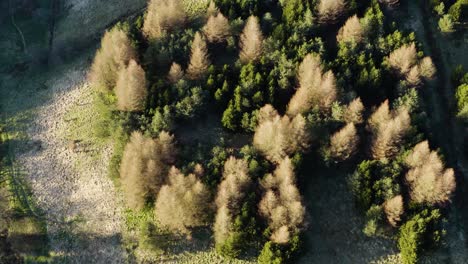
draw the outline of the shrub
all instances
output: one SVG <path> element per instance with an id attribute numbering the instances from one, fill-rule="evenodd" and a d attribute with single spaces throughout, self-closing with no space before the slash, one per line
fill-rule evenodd
<path id="1" fill-rule="evenodd" d="M 183 233 L 190 233 L 189 228 L 205 225 L 208 221 L 210 205 L 210 195 L 209 191 L 203 183 L 199 180 L 195 174 L 190 174 L 186 176 L 173 166 L 169 172 L 167 184 L 161 187 L 155 203 L 155 216 L 158 222 L 163 226 L 173 231 L 177 231 Z"/>
<path id="2" fill-rule="evenodd" d="M 277 245 L 270 241 L 269 241 L 267 242 L 266 242 L 257 260 L 259 264 L 280 264 L 284 263 L 284 262 L 281 250 L 279 249 Z"/>
<path id="3" fill-rule="evenodd" d="M 145 137 L 139 132 L 133 132 L 129 141 L 125 147 L 120 168 L 120 175 L 125 198 L 128 206 L 133 209 L 139 209 L 143 208 L 148 198 L 151 197 L 158 192 L 164 181 L 168 168 L 168 164 L 174 162 L 175 148 L 173 145 L 173 137 L 162 131 L 157 139 L 153 139 Z"/>
<path id="4" fill-rule="evenodd" d="M 461 116 L 467 116 L 468 118 L 468 84 L 463 84 L 459 85 L 456 91 L 456 96 L 458 107 L 460 117 Z"/>
<path id="5" fill-rule="evenodd" d="M 247 63 L 253 61 L 255 61 L 259 59 L 262 53 L 263 47 L 263 35 L 261 31 L 259 23 L 258 18 L 254 16 L 250 16 L 248 19 L 243 31 L 240 37 L 240 59 L 243 63 Z"/>
<path id="6" fill-rule="evenodd" d="M 356 203 L 361 210 L 366 211 L 371 205 L 373 201 L 373 196 L 372 185 L 373 181 L 372 176 L 378 165 L 378 161 L 373 161 L 365 160 L 359 164 L 356 170 L 353 174 L 350 179 L 350 184 L 351 190 L 355 198 Z"/>
<path id="7" fill-rule="evenodd" d="M 106 31 L 101 41 L 101 46 L 95 56 L 94 61 L 91 67 L 90 76 L 90 80 L 93 86 L 104 92 L 108 92 L 112 90 L 116 84 L 118 72 L 126 66 L 129 61 L 136 58 L 136 52 L 132 45 L 126 33 L 120 27 L 113 27 L 110 31 Z"/>
<path id="8" fill-rule="evenodd" d="M 438 204 L 442 204 L 448 202 L 456 187 L 455 177 L 453 169 L 445 169 L 442 161 L 436 152 L 430 150 L 428 142 L 424 141 L 416 145 L 407 157 L 405 161 L 410 170 L 406 173 L 406 180 L 410 188 L 410 196 L 413 201 L 417 203 L 427 203 L 431 205 Z"/>
<path id="9" fill-rule="evenodd" d="M 117 109 L 124 111 L 141 111 L 145 109 L 146 100 L 147 94 L 147 85 L 145 73 L 141 66 L 137 64 L 134 60 L 131 60 L 127 67 L 120 71 L 115 89 L 115 93 L 117 98 Z"/>
<path id="10" fill-rule="evenodd" d="M 366 215 L 366 224 L 363 230 L 364 234 L 371 237 L 377 235 L 380 227 L 382 223 L 383 215 L 382 207 L 378 205 L 373 205 L 367 210 Z"/>

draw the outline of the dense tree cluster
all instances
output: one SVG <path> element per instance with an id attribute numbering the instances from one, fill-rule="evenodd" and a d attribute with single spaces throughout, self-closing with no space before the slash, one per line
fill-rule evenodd
<path id="1" fill-rule="evenodd" d="M 306 127 L 305 119 L 300 114 L 292 118 L 286 115 L 281 117 L 275 109 L 271 105 L 267 105 L 259 110 L 258 125 L 255 131 L 253 142 L 254 146 L 264 154 L 267 159 L 273 162 L 278 163 L 284 159 L 285 157 L 304 150 L 308 147 L 310 136 Z"/>
<path id="2" fill-rule="evenodd" d="M 132 44 L 125 31 L 117 27 L 115 27 L 105 33 L 101 41 L 101 47 L 96 54 L 93 64 L 91 67 L 90 78 L 94 86 L 105 91 L 111 91 L 116 84 L 118 78 L 118 74 L 120 70 L 124 69 L 131 60 L 136 58 L 136 52 Z"/>
<path id="3" fill-rule="evenodd" d="M 398 30 L 399 24 L 390 23 L 381 10 L 382 6 L 395 7 L 399 1 L 293 0 L 276 1 L 234 0 L 199 1 L 196 7 L 194 1 L 150 0 L 145 15 L 115 27 L 105 34 L 91 70 L 90 79 L 100 94 L 97 104 L 103 109 L 116 146 L 112 164 L 120 164 L 117 169 L 128 206 L 138 217 L 130 221 L 147 221 L 131 227 L 148 235 L 140 239 L 138 247 L 161 238 L 162 229 L 178 234 L 190 235 L 200 229 L 212 230 L 216 251 L 223 256 L 234 258 L 248 254 L 257 254 L 259 263 L 284 263 L 292 260 L 300 250 L 303 232 L 307 227 L 306 207 L 301 194 L 312 177 L 322 177 L 307 170 L 319 167 L 325 170 L 336 166 L 350 174 L 350 188 L 366 222 L 362 232 L 368 235 L 397 236 L 404 263 L 414 263 L 422 249 L 436 243 L 426 237 L 440 235 L 442 217 L 455 189 L 455 177 L 452 169 L 446 169 L 439 155 L 430 149 L 425 138 L 427 115 L 422 108 L 418 90 L 436 76 L 436 71 L 431 58 L 424 56 L 414 34 Z M 461 114 L 467 107 L 466 77 L 459 76 L 457 99 Z M 311 223 L 319 215 L 310 215 Z"/>
<path id="4" fill-rule="evenodd" d="M 173 137 L 165 132 L 160 132 L 158 139 L 152 139 L 145 136 L 138 132 L 133 132 L 129 142 L 126 146 L 123 154 L 120 171 L 122 185 L 127 203 L 130 208 L 139 209 L 144 207 L 148 198 L 153 197 L 158 193 L 165 180 L 169 164 L 173 163 L 175 158 L 175 151 Z"/>
<path id="5" fill-rule="evenodd" d="M 241 159 L 237 159 L 231 156 L 226 162 L 224 166 L 223 176 L 223 180 L 219 185 L 216 199 L 217 211 L 214 226 L 214 233 L 217 250 L 225 255 L 235 256 L 238 254 L 238 250 L 242 247 L 242 237 L 244 230 L 240 229 L 238 222 L 242 208 L 246 200 L 248 193 L 252 186 L 252 180 L 249 175 L 247 162 Z"/>
<path id="6" fill-rule="evenodd" d="M 261 183 L 265 193 L 259 204 L 260 214 L 268 219 L 269 227 L 271 233 L 270 240 L 278 244 L 289 243 L 295 233 L 304 226 L 305 208 L 302 203 L 300 193 L 296 186 L 295 175 L 290 158 L 285 157 L 279 164 L 273 174 L 267 175 Z"/>
<path id="7" fill-rule="evenodd" d="M 400 109 L 390 111 L 388 99 L 382 103 L 370 117 L 368 121 L 369 130 L 372 134 L 372 143 L 371 150 L 373 159 L 382 159 L 394 157 L 397 153 L 404 137 L 406 136 L 410 129 L 411 123 L 410 116 L 407 109 L 403 107 Z"/>
<path id="8" fill-rule="evenodd" d="M 455 188 L 456 183 L 453 169 L 445 169 L 442 161 L 436 152 L 429 149 L 429 145 L 427 140 L 416 145 L 408 156 L 407 156 L 405 161 L 409 169 L 406 175 L 406 181 L 409 183 L 411 199 L 415 202 L 420 203 L 436 204 L 438 203 L 442 204 L 448 202 Z"/>
<path id="9" fill-rule="evenodd" d="M 163 226 L 175 231 L 186 233 L 190 233 L 189 228 L 205 225 L 209 219 L 210 195 L 208 188 L 201 182 L 197 175 L 193 174 L 185 175 L 173 166 L 169 171 L 167 178 L 167 184 L 162 186 L 158 194 L 155 205 L 155 215 L 158 222 Z"/>

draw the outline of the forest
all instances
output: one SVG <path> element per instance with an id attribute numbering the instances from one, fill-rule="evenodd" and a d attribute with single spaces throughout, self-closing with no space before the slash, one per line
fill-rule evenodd
<path id="1" fill-rule="evenodd" d="M 466 239 L 450 240 L 454 236 L 468 236 L 468 217 L 465 160 L 468 156 L 468 81 L 465 31 L 468 8 L 467 0 L 278 0 L 149 0 L 142 11 L 114 21 L 99 35 L 99 43 L 86 56 L 84 80 L 79 83 L 87 94 L 64 114 L 65 125 L 54 127 L 67 135 L 60 142 L 68 160 L 93 155 L 90 159 L 104 161 L 96 174 L 110 180 L 123 218 L 116 240 L 127 263 L 337 263 L 465 263 L 468 259 Z M 110 263 L 111 258 L 73 259 L 74 252 L 63 258 L 51 251 L 97 238 L 74 226 L 86 222 L 86 217 L 79 213 L 56 220 L 32 198 L 38 191 L 36 180 L 24 184 L 14 154 L 26 138 L 8 128 L 14 119 L 0 118 L 0 209 L 8 220 L 0 225 L 0 263 Z M 26 221 L 41 233 L 33 240 L 48 246 L 23 259 L 25 250 L 15 250 L 16 239 L 8 234 L 8 222 L 18 226 L 18 221 Z M 450 47 L 437 38 L 453 38 L 458 34 L 462 36 L 460 63 L 451 65 L 444 54 Z M 341 260 L 333 244 L 354 243 L 359 240 L 380 245 L 345 254 L 352 256 Z M 18 159 L 44 150 L 49 144 L 38 142 L 26 143 L 32 154 L 18 154 Z M 180 260 L 178 256 L 208 250 L 213 256 Z M 335 250 L 335 258 L 320 257 L 323 250 Z M 453 250 L 454 241 L 461 241 L 462 251 Z M 78 160 L 73 163 L 78 172 L 85 162 Z M 55 121 L 52 107 L 46 120 Z M 58 233 L 47 240 L 48 229 Z M 27 245 L 31 237 L 20 240 Z M 104 218 L 99 225 L 110 224 Z"/>

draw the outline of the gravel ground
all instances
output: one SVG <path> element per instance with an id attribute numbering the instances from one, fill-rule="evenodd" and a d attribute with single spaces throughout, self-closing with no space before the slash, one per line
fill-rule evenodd
<path id="1" fill-rule="evenodd" d="M 25 168 L 29 182 L 39 206 L 46 214 L 49 234 L 51 239 L 51 248 L 58 256 L 64 256 L 71 263 L 123 263 L 125 259 L 125 254 L 120 244 L 121 229 L 123 222 L 122 216 L 121 201 L 111 181 L 107 176 L 107 164 L 111 154 L 111 150 L 108 146 L 98 150 L 101 154 L 99 159 L 90 159 L 86 153 L 81 152 L 75 153 L 68 148 L 68 142 L 60 131 L 66 131 L 67 124 L 63 117 L 73 106 L 84 103 L 81 96 L 90 87 L 82 84 L 86 74 L 83 67 L 76 67 L 58 78 L 47 81 L 52 98 L 37 110 L 35 119 L 30 125 L 27 131 L 29 138 L 35 142 L 40 142 L 40 147 L 22 154 L 18 158 Z"/>

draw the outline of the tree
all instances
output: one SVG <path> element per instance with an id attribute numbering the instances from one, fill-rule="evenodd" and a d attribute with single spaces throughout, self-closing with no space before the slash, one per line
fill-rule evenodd
<path id="1" fill-rule="evenodd" d="M 147 12 L 142 29 L 147 38 L 152 39 L 156 39 L 162 36 L 167 32 L 175 28 L 180 27 L 184 25 L 186 19 L 186 15 L 184 9 L 182 5 L 181 0 L 150 0 L 148 5 Z"/>
<path id="2" fill-rule="evenodd" d="M 302 0 L 289 0 L 287 1 L 280 1 L 281 4 L 283 9 L 283 17 L 287 24 L 294 25 L 292 24 L 298 21 L 301 21 L 303 13 L 304 13 L 304 4 Z"/>
<path id="3" fill-rule="evenodd" d="M 421 83 L 422 79 L 427 80 L 433 79 L 436 72 L 436 70 L 431 58 L 429 57 L 424 57 L 422 60 L 418 61 L 416 48 L 414 43 L 410 43 L 412 44 L 404 45 L 397 49 L 392 52 L 387 59 L 388 64 L 390 68 L 397 72 L 398 75 L 405 78 L 408 83 L 413 86 L 417 86 Z"/>
<path id="4" fill-rule="evenodd" d="M 124 150 L 120 170 L 120 175 L 125 198 L 128 206 L 133 209 L 139 209 L 143 208 L 146 202 L 147 198 L 151 197 L 158 192 L 164 181 L 168 168 L 168 164 L 174 163 L 174 157 L 176 152 L 173 143 L 173 137 L 162 131 L 157 139 L 153 139 L 145 137 L 139 132 L 133 132 Z"/>
<path id="5" fill-rule="evenodd" d="M 258 258 L 258 263 L 261 264 L 280 264 L 284 263 L 284 261 L 281 250 L 279 249 L 277 245 L 270 241 L 266 242 Z"/>
<path id="6" fill-rule="evenodd" d="M 383 208 L 387 218 L 387 221 L 394 227 L 396 227 L 401 220 L 401 216 L 402 216 L 404 212 L 403 202 L 403 198 L 400 194 L 388 200 L 384 203 Z"/>
<path id="7" fill-rule="evenodd" d="M 231 156 L 224 164 L 223 181 L 219 184 L 216 200 L 217 212 L 215 220 L 214 229 L 215 241 L 218 248 L 223 248 L 223 245 L 229 242 L 228 240 L 233 237 L 235 231 L 234 228 L 234 223 L 237 216 L 241 210 L 242 203 L 252 182 L 248 174 L 248 163 L 244 160 L 237 159 Z M 231 252 L 240 246 L 241 241 L 235 240 L 238 242 L 230 241 Z"/>
<path id="8" fill-rule="evenodd" d="M 184 72 L 181 66 L 177 63 L 173 62 L 172 64 L 169 72 L 167 78 L 168 79 L 170 83 L 174 84 L 176 83 L 184 77 Z"/>
<path id="9" fill-rule="evenodd" d="M 209 42 L 223 42 L 230 34 L 230 27 L 228 19 L 221 14 L 222 13 L 217 13 L 217 15 L 211 15 L 208 19 L 207 24 L 203 27 L 203 31 Z"/>
<path id="10" fill-rule="evenodd" d="M 389 66 L 393 69 L 397 71 L 400 75 L 405 76 L 407 75 L 413 66 L 417 64 L 417 53 L 415 43 L 413 43 L 401 46 L 401 47 L 395 50 L 389 55 L 388 60 Z"/>
<path id="11" fill-rule="evenodd" d="M 197 32 L 192 43 L 191 49 L 191 53 L 190 62 L 188 67 L 187 72 L 189 78 L 195 80 L 202 78 L 206 73 L 211 62 L 209 61 L 207 48 L 206 43 L 199 32 Z"/>
<path id="12" fill-rule="evenodd" d="M 358 97 L 349 103 L 345 110 L 343 114 L 343 118 L 345 122 L 350 123 L 359 124 L 363 123 L 363 116 L 364 106 L 360 98 Z"/>
<path id="13" fill-rule="evenodd" d="M 336 23 L 339 18 L 345 13 L 346 9 L 346 0 L 320 0 L 318 7 L 319 19 L 321 23 L 332 23 L 330 24 Z"/>
<path id="14" fill-rule="evenodd" d="M 212 0 L 211 0 L 209 4 L 206 12 L 206 16 L 209 18 L 209 17 L 214 16 L 219 12 L 219 10 L 216 5 L 214 1 Z"/>
<path id="15" fill-rule="evenodd" d="M 368 123 L 368 128 L 372 134 L 372 143 L 371 150 L 373 159 L 381 159 L 390 158 L 397 154 L 403 139 L 411 129 L 411 119 L 408 111 L 406 107 L 401 107 L 396 110 L 390 111 L 388 103 L 388 99 L 370 116 Z"/>
<path id="16" fill-rule="evenodd" d="M 260 109 L 258 119 L 258 125 L 255 131 L 253 142 L 254 146 L 269 160 L 276 163 L 281 161 L 282 159 L 299 151 L 303 151 L 307 149 L 309 145 L 310 136 L 307 130 L 305 120 L 303 116 L 299 114 L 292 119 L 287 116 L 281 117 L 271 105 L 266 105 Z"/>
<path id="17" fill-rule="evenodd" d="M 439 20 L 438 25 L 441 32 L 445 33 L 449 33 L 454 32 L 454 23 L 450 14 L 446 14 L 441 18 Z"/>
<path id="18" fill-rule="evenodd" d="M 195 174 L 190 174 L 186 176 L 173 166 L 169 172 L 167 184 L 161 187 L 155 203 L 155 217 L 160 224 L 172 231 L 190 234 L 190 228 L 205 225 L 208 219 L 210 207 L 210 195 L 209 191 L 203 183 L 199 180 Z"/>
<path id="19" fill-rule="evenodd" d="M 406 175 L 406 180 L 409 186 L 411 200 L 417 203 L 426 203 L 431 205 L 438 204 L 443 204 L 448 202 L 456 187 L 456 183 L 453 168 L 445 169 L 442 161 L 436 152 L 430 150 L 428 141 L 423 141 L 415 146 L 411 152 L 407 157 L 405 161 L 409 169 Z"/>
<path id="20" fill-rule="evenodd" d="M 298 70 L 298 75 L 299 87 L 289 102 L 287 110 L 288 115 L 294 116 L 300 113 L 302 114 L 311 110 L 316 107 L 323 111 L 328 111 L 335 100 L 337 96 L 336 83 L 335 77 L 332 70 L 322 74 L 323 70 L 321 65 L 321 61 L 318 55 L 308 54 L 301 63 Z"/>
<path id="21" fill-rule="evenodd" d="M 265 192 L 259 204 L 259 213 L 268 220 L 269 229 L 272 233 L 269 239 L 275 243 L 284 244 L 289 243 L 293 234 L 302 228 L 304 224 L 305 208 L 302 203 L 300 193 L 296 186 L 295 177 L 291 161 L 287 156 L 278 165 L 273 174 L 269 174 L 261 181 L 261 185 Z"/>
<path id="22" fill-rule="evenodd" d="M 355 127 L 354 123 L 348 123 L 347 125 L 333 135 L 330 140 L 330 144 L 329 151 L 332 158 L 339 161 L 343 161 L 348 159 L 356 153 L 359 142 L 359 136 L 357 135 L 357 131 Z"/>
<path id="23" fill-rule="evenodd" d="M 254 16 L 250 16 L 248 19 L 243 31 L 240 37 L 240 59 L 243 63 L 247 63 L 259 59 L 262 53 L 263 47 L 263 35 L 261 31 L 259 23 L 258 18 Z"/>
<path id="24" fill-rule="evenodd" d="M 101 46 L 95 56 L 94 61 L 91 67 L 90 76 L 90 80 L 93 86 L 104 92 L 108 92 L 112 90 L 116 84 L 118 72 L 126 66 L 129 61 L 136 58 L 136 52 L 132 45 L 126 33 L 120 27 L 113 27 L 110 31 L 106 31 L 101 41 Z"/>
<path id="25" fill-rule="evenodd" d="M 115 90 L 115 92 L 117 99 L 117 109 L 124 111 L 140 111 L 144 110 L 146 101 L 147 93 L 147 86 L 145 73 L 141 66 L 139 65 L 132 59 L 128 65 L 128 67 L 122 69 L 119 74 Z"/>
<path id="26" fill-rule="evenodd" d="M 419 65 L 420 75 L 424 78 L 428 80 L 430 80 L 434 78 L 436 71 L 436 69 L 431 58 L 431 57 L 426 56 L 421 60 Z"/>
<path id="27" fill-rule="evenodd" d="M 426 209 L 413 217 L 403 225 L 400 229 L 398 241 L 398 247 L 401 252 L 402 264 L 418 264 L 419 256 L 425 244 L 436 243 L 440 240 L 440 233 L 435 227 L 440 224 L 441 215 L 439 210 L 437 209 L 430 212 Z"/>
<path id="28" fill-rule="evenodd" d="M 362 40 L 364 36 L 364 31 L 357 16 L 358 15 L 353 16 L 347 20 L 343 27 L 339 30 L 337 37 L 337 41 L 340 42 L 347 42 L 360 43 Z"/>

